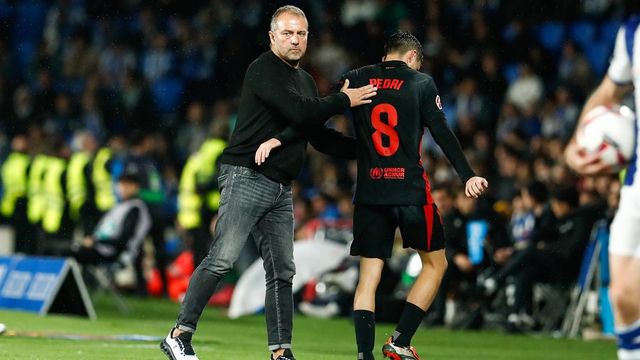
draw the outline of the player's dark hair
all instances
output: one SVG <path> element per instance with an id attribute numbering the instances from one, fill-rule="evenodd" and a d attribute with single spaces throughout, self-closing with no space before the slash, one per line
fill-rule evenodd
<path id="1" fill-rule="evenodd" d="M 421 44 L 416 37 L 411 34 L 407 32 L 397 32 L 390 36 L 386 43 L 384 48 L 385 54 L 396 53 L 404 54 L 405 53 L 412 50 L 416 50 L 419 56 L 422 58 L 423 53 Z"/>

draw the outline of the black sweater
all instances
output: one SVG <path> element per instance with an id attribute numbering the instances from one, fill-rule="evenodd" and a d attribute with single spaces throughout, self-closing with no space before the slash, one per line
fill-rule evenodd
<path id="1" fill-rule="evenodd" d="M 299 173 L 303 165 L 307 140 L 318 150 L 327 154 L 355 160 L 356 152 L 355 139 L 324 127 L 324 123 L 330 116 L 344 112 L 350 105 L 349 99 L 344 93 L 336 93 L 322 98 L 318 97 L 317 88 L 313 79 L 305 70 L 293 68 L 280 59 L 271 51 L 267 51 L 250 64 L 246 72 L 242 88 L 237 123 L 228 146 L 224 151 L 220 159 L 220 163 L 242 166 L 251 168 L 274 180 L 283 184 L 289 184 Z M 261 143 L 272 138 L 278 139 L 284 144 L 273 150 L 266 162 L 259 166 L 254 161 L 255 153 Z"/>

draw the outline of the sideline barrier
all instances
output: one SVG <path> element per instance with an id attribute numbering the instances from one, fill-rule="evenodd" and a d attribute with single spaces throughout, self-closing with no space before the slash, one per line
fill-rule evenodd
<path id="1" fill-rule="evenodd" d="M 77 264 L 72 258 L 42 257 L 18 256 L 0 256 L 0 309 L 6 309 L 33 312 L 43 316 L 49 313 L 68 314 L 86 316 L 93 320 L 97 317 Z"/>

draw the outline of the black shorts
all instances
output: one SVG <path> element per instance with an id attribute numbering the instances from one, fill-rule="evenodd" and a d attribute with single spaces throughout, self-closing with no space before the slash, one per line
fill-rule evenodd
<path id="1" fill-rule="evenodd" d="M 354 240 L 351 246 L 351 255 L 385 259 L 391 257 L 396 228 L 400 228 L 403 241 L 403 247 L 429 252 L 443 249 L 445 244 L 443 227 L 441 217 L 435 203 L 422 206 L 361 205 L 356 204 L 354 212 Z"/>

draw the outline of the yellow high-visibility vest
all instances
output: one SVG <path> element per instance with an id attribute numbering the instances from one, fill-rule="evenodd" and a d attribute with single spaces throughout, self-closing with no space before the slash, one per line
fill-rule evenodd
<path id="1" fill-rule="evenodd" d="M 201 166 L 197 175 L 197 183 L 203 183 L 210 182 L 216 171 L 216 163 L 219 156 L 221 155 L 227 144 L 223 139 L 212 138 L 204 142 L 199 150 Z M 218 190 L 214 190 L 209 192 L 206 196 L 205 203 L 208 208 L 214 211 L 218 210 L 220 198 L 220 194 Z"/>
<path id="2" fill-rule="evenodd" d="M 182 170 L 179 186 L 178 201 L 178 222 L 183 229 L 193 229 L 201 226 L 201 214 L 202 200 L 197 191 L 196 177 L 201 164 L 199 154 L 195 153 L 190 156 Z"/>
<path id="3" fill-rule="evenodd" d="M 47 162 L 47 168 L 45 174 L 43 187 L 45 194 L 46 202 L 42 218 L 42 227 L 45 232 L 52 234 L 59 232 L 66 205 L 64 191 L 62 184 L 62 176 L 65 170 L 67 164 L 64 159 L 51 156 Z"/>
<path id="4" fill-rule="evenodd" d="M 98 151 L 94 159 L 92 171 L 92 179 L 95 190 L 95 200 L 97 208 L 101 211 L 105 212 L 112 208 L 116 203 L 116 198 L 114 193 L 112 177 L 110 173 L 107 169 L 107 163 L 111 158 L 112 154 L 110 149 L 105 147 Z"/>
<path id="5" fill-rule="evenodd" d="M 7 158 L 3 164 L 1 170 L 4 193 L 2 199 L 0 207 L 1 213 L 6 217 L 11 217 L 14 213 L 16 201 L 20 198 L 27 196 L 27 170 L 29 166 L 30 158 L 28 155 L 18 152 L 12 152 Z"/>
<path id="6" fill-rule="evenodd" d="M 29 172 L 28 187 L 28 196 L 27 215 L 30 223 L 35 224 L 39 223 L 42 219 L 43 212 L 46 202 L 44 191 L 44 177 L 46 170 L 49 156 L 42 154 L 40 154 L 35 156 Z"/>
<path id="7" fill-rule="evenodd" d="M 76 222 L 79 218 L 80 208 L 84 205 L 87 200 L 88 189 L 87 184 L 87 179 L 85 179 L 85 167 L 90 163 L 90 153 L 86 152 L 78 152 L 73 154 L 68 164 L 67 179 L 67 199 L 69 203 L 70 216 Z"/>

